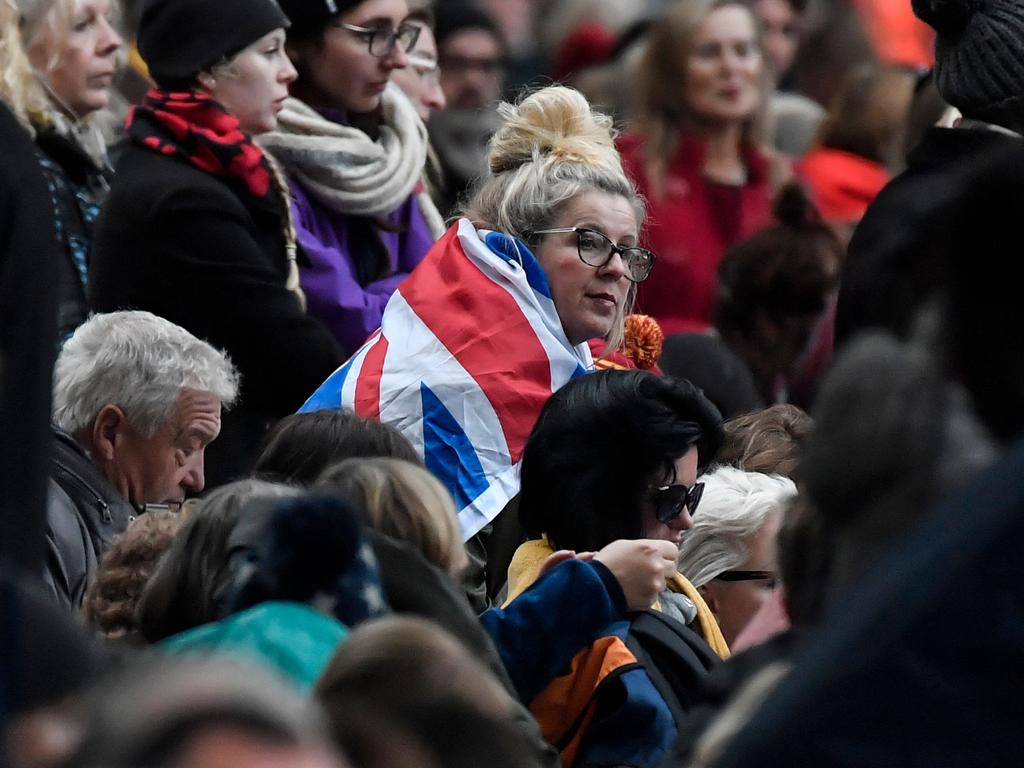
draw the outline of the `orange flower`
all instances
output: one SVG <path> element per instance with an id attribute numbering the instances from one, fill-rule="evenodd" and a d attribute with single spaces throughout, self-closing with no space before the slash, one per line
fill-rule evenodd
<path id="1" fill-rule="evenodd" d="M 625 318 L 625 354 L 641 369 L 649 369 L 657 365 L 663 348 L 664 334 L 660 326 L 654 318 L 646 315 L 630 315 Z"/>

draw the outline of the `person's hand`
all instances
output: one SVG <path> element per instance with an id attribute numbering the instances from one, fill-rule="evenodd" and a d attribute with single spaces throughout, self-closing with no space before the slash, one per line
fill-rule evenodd
<path id="1" fill-rule="evenodd" d="M 666 586 L 666 580 L 675 573 L 678 554 L 678 547 L 670 541 L 641 539 L 637 540 L 619 540 L 608 545 L 594 555 L 593 559 L 604 564 L 617 579 L 625 595 L 629 612 L 649 609 Z"/>
<path id="2" fill-rule="evenodd" d="M 540 567 L 538 573 L 538 578 L 544 575 L 565 561 L 572 559 L 587 561 L 593 559 L 595 553 L 589 552 L 577 553 L 571 550 L 558 550 L 547 557 Z"/>

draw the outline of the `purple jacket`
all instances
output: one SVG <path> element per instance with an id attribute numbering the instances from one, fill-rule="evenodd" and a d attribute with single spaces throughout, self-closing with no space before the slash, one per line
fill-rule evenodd
<path id="1" fill-rule="evenodd" d="M 341 345 L 346 355 L 351 355 L 380 324 L 384 308 L 392 294 L 407 275 L 424 257 L 434 241 L 413 194 L 397 209 L 385 217 L 399 232 L 380 231 L 380 237 L 390 256 L 390 275 L 363 287 L 358 283 L 354 260 L 349 246 L 348 227 L 349 217 L 329 209 L 308 194 L 294 179 L 290 179 L 293 213 L 299 242 L 309 258 L 310 266 L 300 268 L 300 281 L 308 301 L 308 313 L 325 324 Z"/>

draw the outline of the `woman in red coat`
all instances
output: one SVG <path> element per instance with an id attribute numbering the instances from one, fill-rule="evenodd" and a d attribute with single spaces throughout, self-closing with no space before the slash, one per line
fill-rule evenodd
<path id="1" fill-rule="evenodd" d="M 698 0 L 676 4 L 653 29 L 638 78 L 635 131 L 620 138 L 620 150 L 628 172 L 648 200 L 649 216 L 645 232 L 646 244 L 660 255 L 657 271 L 638 292 L 638 310 L 656 317 L 666 333 L 706 329 L 712 324 L 718 265 L 726 248 L 771 223 L 771 196 L 782 167 L 762 152 L 757 131 L 766 95 L 767 80 L 755 18 L 740 0 Z"/>

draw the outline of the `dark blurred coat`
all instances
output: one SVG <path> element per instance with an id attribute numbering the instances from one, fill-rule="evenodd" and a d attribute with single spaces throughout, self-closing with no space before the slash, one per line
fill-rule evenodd
<path id="1" fill-rule="evenodd" d="M 854 234 L 842 269 L 835 327 L 837 350 L 856 333 L 871 328 L 882 328 L 901 338 L 909 336 L 916 313 L 946 284 L 942 266 L 936 254 L 949 236 L 945 206 L 960 189 L 959 177 L 986 154 L 1000 147 L 1021 146 L 1019 138 L 995 131 L 937 127 L 928 129 L 919 145 L 909 153 L 907 169 L 884 187 L 869 207 Z"/>

